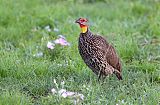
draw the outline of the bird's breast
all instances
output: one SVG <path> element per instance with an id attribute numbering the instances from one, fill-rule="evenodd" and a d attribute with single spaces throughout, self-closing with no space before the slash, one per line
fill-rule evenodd
<path id="1" fill-rule="evenodd" d="M 91 57 L 92 55 L 92 51 L 93 53 L 92 48 L 92 47 L 91 43 L 88 42 L 90 41 L 83 38 L 79 38 L 79 42 L 78 49 L 79 47 L 79 52 L 83 59 L 87 59 Z"/>

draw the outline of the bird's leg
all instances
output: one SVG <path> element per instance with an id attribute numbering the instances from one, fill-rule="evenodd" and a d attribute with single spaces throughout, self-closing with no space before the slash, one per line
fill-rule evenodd
<path id="1" fill-rule="evenodd" d="M 107 76 L 103 75 L 102 77 L 103 83 L 104 81 Z"/>
<path id="2" fill-rule="evenodd" d="M 114 73 L 120 81 L 121 79 L 122 81 L 122 77 L 120 72 L 116 69 L 115 69 Z"/>
<path id="3" fill-rule="evenodd" d="M 98 76 L 98 82 L 100 80 L 102 73 L 101 75 L 101 71 L 99 71 Z"/>
<path id="4" fill-rule="evenodd" d="M 122 74 L 116 69 L 114 69 L 114 72 L 120 74 Z"/>

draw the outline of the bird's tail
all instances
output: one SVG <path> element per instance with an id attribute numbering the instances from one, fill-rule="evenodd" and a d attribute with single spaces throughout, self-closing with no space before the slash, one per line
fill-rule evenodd
<path id="1" fill-rule="evenodd" d="M 117 70 L 115 69 L 114 73 L 120 81 L 121 80 L 123 79 L 121 73 Z"/>

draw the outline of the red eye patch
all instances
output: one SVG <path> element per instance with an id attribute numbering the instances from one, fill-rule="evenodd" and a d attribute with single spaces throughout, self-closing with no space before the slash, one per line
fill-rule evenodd
<path id="1" fill-rule="evenodd" d="M 82 22 L 87 22 L 89 20 L 82 18 L 79 20 Z"/>

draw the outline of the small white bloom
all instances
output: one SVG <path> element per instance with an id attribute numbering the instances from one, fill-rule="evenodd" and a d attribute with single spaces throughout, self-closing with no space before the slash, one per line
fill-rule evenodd
<path id="1" fill-rule="evenodd" d="M 76 92 L 66 91 L 66 89 L 62 89 L 58 91 L 59 95 L 60 95 L 64 98 L 69 97 L 79 99 L 84 100 L 84 95 L 82 94 L 80 94 Z"/>
<path id="2" fill-rule="evenodd" d="M 124 103 L 124 99 L 120 102 Z"/>
<path id="3" fill-rule="evenodd" d="M 57 39 L 53 42 L 56 44 L 59 44 L 63 46 L 69 46 L 71 44 L 64 39 L 66 38 L 61 38 L 63 37 Z"/>
<path id="4" fill-rule="evenodd" d="M 49 25 L 47 25 L 46 27 L 45 25 L 45 30 L 48 30 L 46 31 L 51 32 L 51 29 Z"/>
<path id="5" fill-rule="evenodd" d="M 55 44 L 51 42 L 48 42 L 47 44 L 47 48 L 52 49 L 54 49 Z"/>
<path id="6" fill-rule="evenodd" d="M 54 28 L 54 32 L 59 32 L 59 29 L 58 28 Z"/>
<path id="7" fill-rule="evenodd" d="M 39 52 L 33 55 L 35 57 L 42 57 L 43 56 L 43 52 Z"/>
<path id="8" fill-rule="evenodd" d="M 62 95 L 62 97 L 67 98 L 65 97 L 70 97 L 76 94 L 73 92 L 66 91 L 68 92 L 64 92 L 60 95 Z"/>
<path id="9" fill-rule="evenodd" d="M 64 98 L 66 98 L 68 96 L 65 92 L 60 95 Z"/>
<path id="10" fill-rule="evenodd" d="M 78 95 L 82 101 L 83 99 L 84 101 L 84 95 L 82 94 L 78 94 Z"/>
<path id="11" fill-rule="evenodd" d="M 55 95 L 53 94 L 57 93 L 56 89 L 54 88 L 52 89 L 51 90 L 52 94 Z"/>
<path id="12" fill-rule="evenodd" d="M 66 93 L 66 89 L 62 89 L 57 92 L 60 94 L 60 95 L 64 93 L 65 91 Z"/>

